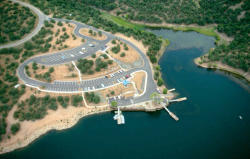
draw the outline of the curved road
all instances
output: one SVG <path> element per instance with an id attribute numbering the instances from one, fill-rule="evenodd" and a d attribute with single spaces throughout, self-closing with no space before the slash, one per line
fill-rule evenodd
<path id="1" fill-rule="evenodd" d="M 58 52 L 57 53 L 38 56 L 31 58 L 20 64 L 18 68 L 17 73 L 20 79 L 26 84 L 33 87 L 41 88 L 45 91 L 50 92 L 59 92 L 63 93 L 78 92 L 85 92 L 94 91 L 98 89 L 104 89 L 111 86 L 120 81 L 125 75 L 133 73 L 133 72 L 143 70 L 147 72 L 147 81 L 145 90 L 143 95 L 136 97 L 132 99 L 118 99 L 117 101 L 120 106 L 128 105 L 133 103 L 137 103 L 149 100 L 152 93 L 157 91 L 157 87 L 153 79 L 152 71 L 148 60 L 145 54 L 137 47 L 132 43 L 124 39 L 117 37 L 112 34 L 105 32 L 101 32 L 108 37 L 104 40 L 96 40 L 78 33 L 81 28 L 88 28 L 98 32 L 98 29 L 75 21 L 62 19 L 57 19 L 53 18 L 54 20 L 59 21 L 65 21 L 76 24 L 76 28 L 74 31 L 75 35 L 85 39 L 87 41 L 80 46 L 72 49 Z M 134 68 L 127 71 L 120 72 L 116 72 L 114 77 L 108 79 L 104 77 L 97 78 L 92 80 L 85 80 L 80 83 L 76 81 L 71 82 L 55 81 L 52 83 L 48 83 L 36 80 L 29 77 L 25 72 L 25 66 L 31 63 L 35 62 L 39 64 L 50 66 L 55 65 L 66 63 L 90 56 L 95 53 L 99 50 L 103 50 L 108 42 L 114 38 L 119 39 L 129 45 L 139 53 L 144 62 L 144 65 L 138 68 Z M 87 51 L 83 54 L 79 53 L 84 46 Z M 93 47 L 88 46 L 90 43 L 96 45 Z M 20 4 L 29 5 L 23 2 L 22 1 Z M 48 20 L 52 20 L 49 17 Z M 47 17 L 43 16 L 45 18 Z"/>
<path id="2" fill-rule="evenodd" d="M 0 46 L 0 49 L 5 48 L 15 47 L 19 45 L 24 43 L 29 40 L 39 32 L 42 27 L 44 23 L 44 21 L 48 19 L 48 17 L 44 14 L 37 8 L 27 3 L 15 0 L 10 0 L 13 2 L 18 3 L 23 6 L 27 7 L 33 11 L 38 17 L 38 22 L 35 28 L 32 32 L 27 35 L 23 38 L 17 41 L 11 42 Z"/>

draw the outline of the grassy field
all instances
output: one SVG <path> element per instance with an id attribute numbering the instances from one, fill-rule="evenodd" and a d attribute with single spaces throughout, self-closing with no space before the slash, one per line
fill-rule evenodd
<path id="1" fill-rule="evenodd" d="M 116 16 L 110 14 L 106 12 L 103 12 L 102 15 L 105 19 L 110 20 L 117 24 L 118 25 L 128 28 L 139 30 L 143 30 L 147 28 L 154 28 L 152 29 L 159 28 L 164 28 L 179 31 L 185 31 L 185 32 L 189 31 L 193 31 L 209 36 L 215 37 L 216 39 L 216 43 L 222 43 L 223 41 L 217 33 L 215 32 L 216 28 L 217 27 L 210 27 L 202 28 L 198 27 L 178 26 L 170 27 L 164 26 L 154 26 L 139 24 L 132 23 L 128 21 L 123 18 Z"/>
<path id="2" fill-rule="evenodd" d="M 110 20 L 117 24 L 117 25 L 122 26 L 128 28 L 139 30 L 141 30 L 145 29 L 145 25 L 137 24 L 132 23 L 127 21 L 124 19 L 123 18 L 112 15 L 106 12 L 102 12 L 103 19 L 104 18 L 108 20 Z"/>

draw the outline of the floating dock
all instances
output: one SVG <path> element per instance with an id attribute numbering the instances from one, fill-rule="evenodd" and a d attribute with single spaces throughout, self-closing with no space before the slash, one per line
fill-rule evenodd
<path id="1" fill-rule="evenodd" d="M 115 111 L 116 115 L 113 117 L 115 121 L 116 120 L 117 120 L 117 124 L 125 124 L 125 119 L 121 111 L 120 112 L 120 108 L 118 106 L 118 111 Z"/>

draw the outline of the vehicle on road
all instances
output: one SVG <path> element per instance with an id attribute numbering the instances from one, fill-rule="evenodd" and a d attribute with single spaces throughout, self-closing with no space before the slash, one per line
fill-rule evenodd
<path id="1" fill-rule="evenodd" d="M 89 44 L 90 47 L 94 47 L 94 44 Z"/>

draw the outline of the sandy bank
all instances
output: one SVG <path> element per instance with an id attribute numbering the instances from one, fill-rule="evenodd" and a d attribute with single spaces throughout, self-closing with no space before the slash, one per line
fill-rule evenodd
<path id="1" fill-rule="evenodd" d="M 107 107 L 101 108 L 92 108 L 92 109 L 84 107 L 75 107 L 71 106 L 66 109 L 62 108 L 59 108 L 56 112 L 52 111 L 50 111 L 48 115 L 44 118 L 40 120 L 34 121 L 27 121 L 21 122 L 21 127 L 20 131 L 9 139 L 6 139 L 0 142 L 0 154 L 6 153 L 26 146 L 33 142 L 37 138 L 51 130 L 61 130 L 69 128 L 73 126 L 83 117 L 94 114 L 110 111 L 111 109 Z"/>

